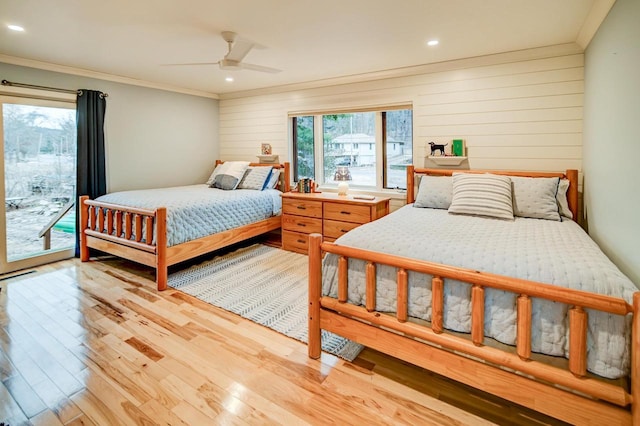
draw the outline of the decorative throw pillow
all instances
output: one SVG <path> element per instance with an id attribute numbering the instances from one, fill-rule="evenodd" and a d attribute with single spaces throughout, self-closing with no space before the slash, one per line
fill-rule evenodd
<path id="1" fill-rule="evenodd" d="M 215 166 L 213 171 L 206 182 L 206 185 L 211 187 L 214 181 L 215 173 L 216 175 L 216 170 L 218 166 Z"/>
<path id="2" fill-rule="evenodd" d="M 568 179 L 561 179 L 558 186 L 558 190 L 556 198 L 558 204 L 560 215 L 568 218 L 573 219 L 573 214 L 569 207 L 567 197 L 567 193 L 570 183 Z"/>
<path id="3" fill-rule="evenodd" d="M 452 182 L 453 190 L 451 206 L 448 208 L 449 213 L 481 216 L 505 219 L 513 219 L 513 211 L 511 183 L 511 179 L 506 176 L 486 174 L 454 173 Z"/>
<path id="4" fill-rule="evenodd" d="M 272 172 L 272 167 L 262 166 L 249 166 L 243 177 L 238 185 L 238 189 L 249 189 L 260 190 L 264 189 L 268 182 L 270 176 Z"/>
<path id="5" fill-rule="evenodd" d="M 278 186 L 280 179 L 280 170 L 276 169 L 273 169 L 268 181 L 265 187 L 265 189 L 274 189 L 278 188 Z"/>
<path id="6" fill-rule="evenodd" d="M 430 176 L 426 175 L 421 177 L 418 191 L 414 205 L 414 207 L 444 209 L 448 209 L 451 204 L 452 198 L 452 176 Z"/>
<path id="7" fill-rule="evenodd" d="M 235 190 L 245 173 L 249 165 L 249 162 L 243 161 L 227 161 L 217 166 L 212 175 L 213 181 L 209 186 L 225 190 Z"/>
<path id="8" fill-rule="evenodd" d="M 513 183 L 513 210 L 515 216 L 522 217 L 552 220 L 557 221 L 561 221 L 556 195 L 558 191 L 559 178 L 510 177 Z"/>

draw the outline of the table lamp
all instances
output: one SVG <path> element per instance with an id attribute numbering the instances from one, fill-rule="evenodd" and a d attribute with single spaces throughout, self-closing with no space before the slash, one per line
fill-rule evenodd
<path id="1" fill-rule="evenodd" d="M 338 196 L 346 196 L 349 188 L 348 181 L 352 180 L 349 170 L 347 166 L 338 166 L 335 173 L 334 178 L 335 181 L 339 182 L 338 187 Z"/>

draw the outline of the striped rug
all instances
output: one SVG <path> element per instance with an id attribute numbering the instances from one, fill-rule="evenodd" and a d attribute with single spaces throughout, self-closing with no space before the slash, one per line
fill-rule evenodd
<path id="1" fill-rule="evenodd" d="M 295 339 L 306 343 L 308 337 L 307 314 L 308 292 L 308 260 L 307 256 L 259 244 L 255 244 L 218 257 L 172 274 L 168 278 L 168 285 L 215 306 L 222 308 Z M 326 331 L 322 331 L 322 349 L 349 361 L 354 360 L 363 347 L 356 343 Z"/>

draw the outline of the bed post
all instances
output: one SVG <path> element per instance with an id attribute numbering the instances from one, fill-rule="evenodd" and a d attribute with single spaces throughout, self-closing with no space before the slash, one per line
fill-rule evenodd
<path id="1" fill-rule="evenodd" d="M 569 208 L 572 212 L 574 221 L 578 222 L 579 218 L 578 211 L 578 170 L 574 169 L 568 169 L 565 174 L 570 183 L 567 193 L 567 199 Z"/>
<path id="2" fill-rule="evenodd" d="M 156 223 L 156 282 L 158 291 L 164 291 L 167 287 L 168 266 L 167 263 L 167 243 L 166 212 L 166 208 L 157 208 L 155 217 Z"/>
<path id="3" fill-rule="evenodd" d="M 84 231 L 88 226 L 89 206 L 85 205 L 85 201 L 89 199 L 89 196 L 84 195 L 79 198 L 79 226 L 78 233 L 79 231 L 80 253 L 80 260 L 83 262 L 87 262 L 89 259 L 89 250 L 87 246 L 86 235 Z"/>
<path id="4" fill-rule="evenodd" d="M 632 330 L 631 371 L 630 376 L 631 386 L 632 406 L 631 404 L 632 424 L 636 425 L 640 425 L 640 291 L 633 294 L 633 315 Z"/>
<path id="5" fill-rule="evenodd" d="M 320 306 L 321 290 L 321 261 L 322 257 L 321 252 L 322 235 L 316 233 L 309 235 L 309 249 L 308 253 L 309 265 L 309 306 L 308 329 L 308 357 L 315 359 L 320 358 L 321 352 Z"/>
<path id="6" fill-rule="evenodd" d="M 415 183 L 414 170 L 414 166 L 412 165 L 408 165 L 407 168 L 407 177 L 406 175 L 407 181 L 407 204 L 413 203 L 415 201 L 414 188 Z"/>
<path id="7" fill-rule="evenodd" d="M 290 182 L 291 184 L 290 177 L 290 163 L 285 161 L 284 166 L 284 192 L 289 192 L 291 188 L 290 187 Z"/>

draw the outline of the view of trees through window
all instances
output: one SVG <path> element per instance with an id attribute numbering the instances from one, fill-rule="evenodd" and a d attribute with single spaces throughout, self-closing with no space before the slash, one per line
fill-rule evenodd
<path id="1" fill-rule="evenodd" d="M 382 113 L 386 131 L 384 136 L 385 140 L 385 178 L 384 187 L 389 188 L 401 188 L 406 189 L 406 167 L 413 162 L 412 155 L 413 151 L 412 142 L 412 111 L 405 109 L 403 110 L 393 110 Z"/>
<path id="2" fill-rule="evenodd" d="M 294 160 L 295 164 L 294 169 L 294 181 L 297 181 L 301 178 L 315 178 L 314 149 L 314 129 L 313 125 L 314 121 L 314 116 L 301 116 L 293 118 L 294 144 L 297 151 L 297 156 Z"/>
<path id="3" fill-rule="evenodd" d="M 301 116 L 293 117 L 293 145 L 297 154 L 294 172 L 294 181 L 306 177 L 320 179 L 315 167 L 322 167 L 322 184 L 337 185 L 336 177 L 339 167 L 341 175 L 348 175 L 351 179 L 350 185 L 354 187 L 371 188 L 406 188 L 406 166 L 412 163 L 412 109 L 393 109 L 379 111 Z M 322 135 L 321 158 L 315 158 L 314 133 L 314 124 L 322 127 Z M 378 163 L 382 163 L 383 177 L 378 177 L 376 171 Z"/>
<path id="4" fill-rule="evenodd" d="M 4 103 L 2 107 L 4 155 L 5 195 L 7 243 L 7 259 L 11 261 L 33 255 L 43 251 L 43 240 L 38 234 L 66 204 L 75 200 L 76 164 L 76 113 L 74 109 Z M 51 234 L 51 249 L 61 249 L 71 247 L 75 244 L 75 218 L 72 208 L 70 214 L 53 227 Z"/>

